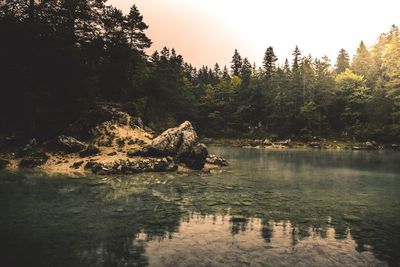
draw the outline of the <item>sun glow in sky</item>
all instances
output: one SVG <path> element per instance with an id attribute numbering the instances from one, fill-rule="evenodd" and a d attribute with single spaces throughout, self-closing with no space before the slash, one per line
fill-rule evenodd
<path id="1" fill-rule="evenodd" d="M 328 56 L 334 64 L 339 49 L 344 48 L 353 55 L 360 41 L 364 40 L 367 45 L 372 45 L 381 33 L 389 31 L 392 24 L 400 25 L 400 0 L 394 0 L 218 0 L 110 0 L 109 3 L 127 12 L 132 5 L 136 4 L 144 18 L 145 22 L 150 26 L 146 33 L 153 40 L 153 45 L 148 51 L 160 50 L 165 46 L 176 49 L 177 53 L 182 55 L 186 61 L 191 63 L 195 66 L 207 65 L 212 66 L 217 62 L 221 65 L 229 65 L 234 49 L 238 49 L 242 57 L 248 57 L 250 61 L 260 65 L 265 51 L 268 46 L 272 46 L 281 63 L 287 58 L 291 59 L 291 53 L 297 44 L 303 55 L 311 54 L 315 57 Z"/>

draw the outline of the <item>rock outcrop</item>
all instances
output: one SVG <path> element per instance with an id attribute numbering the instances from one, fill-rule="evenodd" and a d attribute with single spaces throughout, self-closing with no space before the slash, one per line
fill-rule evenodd
<path id="1" fill-rule="evenodd" d="M 65 135 L 61 135 L 49 141 L 40 143 L 33 139 L 13 153 L 9 153 L 4 156 L 7 160 L 0 159 L 0 168 L 30 168 L 39 167 L 42 171 L 56 173 L 64 173 L 73 175 L 87 171 L 97 174 L 131 174 L 141 172 L 164 172 L 177 170 L 178 166 L 182 171 L 188 171 L 188 168 L 196 170 L 202 170 L 207 162 L 208 151 L 205 145 L 200 143 L 196 132 L 190 122 L 186 121 L 177 127 L 168 129 L 155 138 L 153 131 L 145 126 L 142 120 L 123 111 L 119 105 L 106 104 L 102 106 L 97 104 L 89 113 L 83 115 L 70 129 L 66 129 Z M 214 159 L 214 165 L 226 166 L 223 161 Z M 88 144 L 77 139 L 76 137 L 83 138 L 82 140 L 91 140 Z M 203 172 L 207 173 L 208 166 Z M 74 127 L 78 133 L 74 134 Z"/>
<path id="2" fill-rule="evenodd" d="M 189 150 L 198 142 L 198 138 L 196 133 L 192 125 L 189 121 L 186 121 L 177 127 L 168 129 L 161 134 L 159 136 L 152 140 L 151 146 L 157 154 L 164 156 L 173 156 L 184 153 L 189 153 Z"/>

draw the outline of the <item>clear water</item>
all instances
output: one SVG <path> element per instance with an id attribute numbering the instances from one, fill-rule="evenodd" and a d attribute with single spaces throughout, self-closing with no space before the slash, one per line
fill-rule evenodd
<path id="1" fill-rule="evenodd" d="M 211 151 L 226 157 L 231 164 L 226 170 L 206 176 L 170 173 L 162 174 L 151 173 L 117 177 L 104 177 L 72 178 L 60 176 L 48 176 L 36 173 L 0 173 L 0 266 L 262 266 L 400 266 L 400 154 L 388 152 L 314 151 L 271 151 L 248 149 L 212 147 Z"/>

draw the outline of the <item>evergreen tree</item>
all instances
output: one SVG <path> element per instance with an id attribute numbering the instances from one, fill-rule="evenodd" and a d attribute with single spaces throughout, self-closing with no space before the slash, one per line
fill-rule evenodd
<path id="1" fill-rule="evenodd" d="M 230 77 L 227 66 L 224 66 L 223 72 L 222 75 L 222 79 L 225 80 L 229 80 L 230 78 Z"/>
<path id="2" fill-rule="evenodd" d="M 235 49 L 234 54 L 232 58 L 231 65 L 232 75 L 235 76 L 240 76 L 240 75 L 242 71 L 242 66 L 243 64 L 242 59 L 240 55 L 237 50 L 238 49 Z"/>
<path id="3" fill-rule="evenodd" d="M 252 73 L 252 66 L 248 59 L 246 58 L 244 58 L 240 74 L 242 81 L 243 88 L 247 88 L 250 82 L 251 77 Z"/>
<path id="4" fill-rule="evenodd" d="M 336 64 L 336 73 L 339 74 L 343 72 L 347 69 L 350 68 L 350 59 L 348 54 L 346 50 L 345 49 L 341 49 L 338 54 Z"/>
<path id="5" fill-rule="evenodd" d="M 272 75 L 276 70 L 276 62 L 278 59 L 275 54 L 272 47 L 268 47 L 265 53 L 263 61 L 263 68 L 266 79 L 270 79 Z"/>
<path id="6" fill-rule="evenodd" d="M 151 41 L 144 32 L 149 26 L 143 21 L 143 17 L 140 13 L 135 4 L 131 8 L 129 13 L 126 17 L 124 23 L 125 33 L 129 44 L 131 49 L 134 49 L 140 51 L 151 46 Z"/>

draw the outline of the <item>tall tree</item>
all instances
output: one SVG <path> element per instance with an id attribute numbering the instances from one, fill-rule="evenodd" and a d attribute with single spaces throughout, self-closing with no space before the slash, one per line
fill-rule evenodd
<path id="1" fill-rule="evenodd" d="M 129 14 L 126 16 L 124 24 L 125 32 L 131 49 L 134 49 L 140 51 L 151 46 L 152 42 L 146 35 L 144 32 L 149 26 L 143 21 L 143 17 L 140 13 L 136 5 L 133 5 L 130 10 Z"/>
<path id="2" fill-rule="evenodd" d="M 342 48 L 339 52 L 337 58 L 335 69 L 337 74 L 339 74 L 343 72 L 347 69 L 350 68 L 350 60 L 349 55 L 346 50 Z"/>
<path id="3" fill-rule="evenodd" d="M 247 88 L 250 82 L 251 77 L 252 73 L 252 66 L 248 59 L 244 57 L 242 67 L 241 69 L 240 76 L 242 80 L 242 84 L 243 88 Z"/>
<path id="4" fill-rule="evenodd" d="M 265 53 L 263 60 L 263 69 L 265 77 L 269 80 L 274 72 L 276 71 L 276 63 L 278 59 L 275 54 L 272 47 L 270 47 L 272 46 L 268 47 Z"/>
<path id="5" fill-rule="evenodd" d="M 237 49 L 235 49 L 234 54 L 232 58 L 231 65 L 232 75 L 235 76 L 240 76 L 242 67 L 243 64 L 242 59 Z"/>

